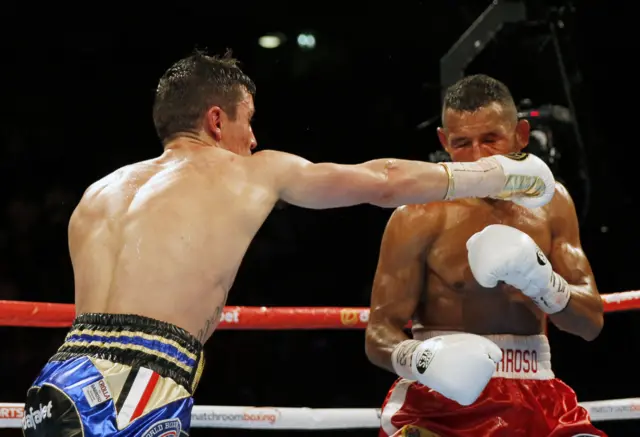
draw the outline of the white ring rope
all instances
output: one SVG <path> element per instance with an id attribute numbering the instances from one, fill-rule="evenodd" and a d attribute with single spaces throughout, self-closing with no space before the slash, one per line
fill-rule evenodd
<path id="1" fill-rule="evenodd" d="M 191 428 L 273 429 L 291 430 L 363 429 L 380 428 L 380 409 L 372 408 L 338 408 L 324 409 L 273 407 L 219 406 L 194 406 L 192 413 Z M 593 422 L 602 421 L 640 419 L 640 397 L 623 399 L 582 402 L 580 405 L 587 409 Z M 0 403 L 0 428 L 21 428 L 24 415 L 22 403 Z"/>

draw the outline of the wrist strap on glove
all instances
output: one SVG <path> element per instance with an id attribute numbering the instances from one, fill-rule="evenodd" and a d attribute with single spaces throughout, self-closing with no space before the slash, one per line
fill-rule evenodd
<path id="1" fill-rule="evenodd" d="M 565 309 L 569 302 L 571 295 L 569 287 L 565 279 L 553 271 L 552 273 L 547 290 L 541 290 L 541 294 L 531 298 L 534 302 L 541 310 L 547 314 L 555 314 Z"/>
<path id="2" fill-rule="evenodd" d="M 475 162 L 444 162 L 439 164 L 445 167 L 448 177 L 448 186 L 444 201 L 460 198 L 475 197 L 486 197 L 495 195 L 502 191 L 507 179 L 502 168 L 496 161 L 486 157 Z"/>
<path id="3" fill-rule="evenodd" d="M 409 339 L 411 340 L 406 340 L 398 344 L 394 349 L 391 356 L 392 366 L 397 375 L 408 380 L 415 380 L 414 374 L 413 376 L 412 365 L 413 356 L 415 349 L 423 343 L 421 341 Z"/>

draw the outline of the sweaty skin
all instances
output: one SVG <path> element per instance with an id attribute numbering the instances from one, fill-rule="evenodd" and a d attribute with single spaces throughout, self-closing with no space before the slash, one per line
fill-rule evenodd
<path id="1" fill-rule="evenodd" d="M 553 201 L 541 208 L 528 209 L 507 201 L 487 199 L 466 199 L 400 207 L 393 212 L 384 233 L 372 292 L 370 318 L 366 333 L 366 352 L 371 362 L 392 372 L 391 353 L 397 344 L 408 338 L 402 329 L 412 320 L 413 339 L 424 340 L 426 331 L 459 331 L 483 335 L 494 334 L 537 335 L 545 332 L 546 317 L 527 296 L 502 282 L 495 289 L 485 289 L 476 282 L 468 265 L 466 243 L 473 234 L 492 224 L 503 224 L 516 228 L 532 237 L 551 262 L 554 270 L 570 284 L 572 296 L 568 306 L 561 312 L 548 317 L 561 329 L 592 341 L 598 334 L 603 326 L 603 309 L 591 268 L 580 244 L 578 222 L 573 202 L 568 191 L 558 183 Z M 515 129 L 501 108 L 488 108 L 472 113 L 446 114 L 448 132 L 440 139 L 449 153 L 459 160 L 472 160 L 493 154 L 522 150 L 528 139 L 528 126 L 521 121 Z"/>
<path id="2" fill-rule="evenodd" d="M 69 248 L 75 276 L 75 301 L 77 314 L 92 312 L 137 314 L 165 321 L 187 330 L 202 342 L 206 341 L 218 325 L 227 296 L 249 244 L 278 200 L 308 208 L 330 208 L 366 203 L 384 207 L 395 207 L 407 203 L 424 203 L 444 198 L 448 185 L 448 175 L 441 165 L 394 159 L 379 159 L 356 165 L 324 163 L 314 164 L 294 155 L 273 151 L 250 154 L 256 142 L 249 124 L 254 111 L 252 96 L 246 93 L 238 106 L 236 120 L 230 121 L 217 107 L 209 111 L 207 118 L 217 110 L 223 127 L 223 138 L 230 138 L 224 149 L 211 140 L 211 134 L 184 135 L 167 144 L 161 157 L 124 167 L 96 182 L 86 190 L 69 223 Z"/>

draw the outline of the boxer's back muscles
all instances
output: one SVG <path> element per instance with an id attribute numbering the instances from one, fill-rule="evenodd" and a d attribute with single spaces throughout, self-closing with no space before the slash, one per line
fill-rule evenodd
<path id="1" fill-rule="evenodd" d="M 196 151 L 167 151 L 161 157 L 122 168 L 92 185 L 86 192 L 72 217 L 69 227 L 70 252 L 74 268 L 77 312 L 125 313 L 141 315 L 165 321 L 184 328 L 203 342 L 210 335 L 219 320 L 226 297 L 249 243 L 271 210 L 277 198 L 275 191 L 261 184 L 260 177 L 247 166 L 248 160 L 218 149 L 204 148 Z"/>

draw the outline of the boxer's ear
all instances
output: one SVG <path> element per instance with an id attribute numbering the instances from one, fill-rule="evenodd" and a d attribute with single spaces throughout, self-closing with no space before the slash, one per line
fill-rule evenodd
<path id="1" fill-rule="evenodd" d="M 211 106 L 206 113 L 204 123 L 204 130 L 217 142 L 221 142 L 222 132 L 222 123 L 223 113 L 222 109 L 218 106 Z"/>
<path id="2" fill-rule="evenodd" d="M 450 154 L 448 137 L 446 132 L 444 128 L 438 126 L 437 131 L 438 138 L 440 142 L 440 143 L 446 152 Z"/>
<path id="3" fill-rule="evenodd" d="M 530 125 L 528 120 L 519 120 L 516 125 L 515 134 L 516 146 L 517 150 L 515 151 L 520 151 L 525 148 L 528 144 L 530 135 Z"/>

